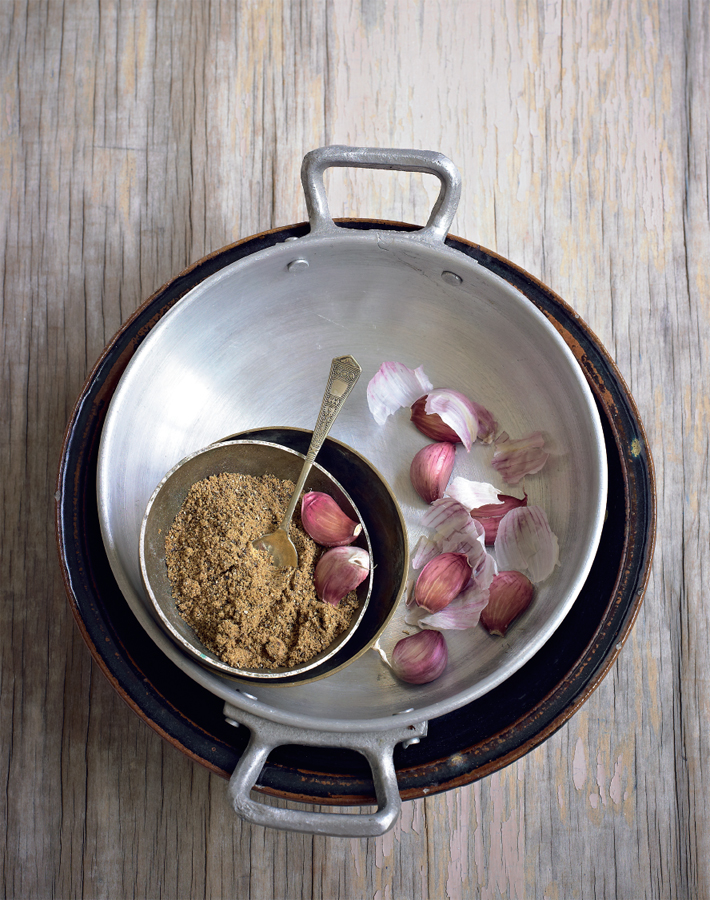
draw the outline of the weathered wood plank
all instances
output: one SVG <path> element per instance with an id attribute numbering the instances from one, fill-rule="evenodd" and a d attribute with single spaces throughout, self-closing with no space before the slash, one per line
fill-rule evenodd
<path id="1" fill-rule="evenodd" d="M 2 257 L 2 603 L 0 609 L 1 816 L 7 825 L 0 855 L 2 894 L 8 897 L 246 897 L 250 898 L 545 897 L 666 898 L 708 896 L 708 637 L 710 623 L 703 592 L 708 563 L 709 319 L 710 208 L 709 161 L 710 10 L 701 0 L 621 3 L 445 2 L 208 2 L 6 0 L 0 4 L 0 250 Z M 659 486 L 659 544 L 647 597 L 632 635 L 608 677 L 573 720 L 527 758 L 471 786 L 409 803 L 392 832 L 375 841 L 284 834 L 239 823 L 228 804 L 225 784 L 164 743 L 123 705 L 88 656 L 72 621 L 56 565 L 51 504 L 63 428 L 85 376 L 110 337 L 145 298 L 189 263 L 233 240 L 306 218 L 298 174 L 304 152 L 325 143 L 427 147 L 447 153 L 461 169 L 465 189 L 452 231 L 496 250 L 540 277 L 573 305 L 607 346 L 636 398 L 654 452 Z M 425 222 L 437 190 L 433 178 L 342 170 L 327 175 L 332 213 Z"/>

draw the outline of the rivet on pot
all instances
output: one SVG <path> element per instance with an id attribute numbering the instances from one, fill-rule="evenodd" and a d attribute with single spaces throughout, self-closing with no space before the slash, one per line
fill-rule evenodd
<path id="1" fill-rule="evenodd" d="M 287 267 L 289 272 L 298 272 L 303 271 L 309 267 L 309 264 L 307 260 L 302 258 L 298 258 L 290 262 Z"/>
<path id="2" fill-rule="evenodd" d="M 442 280 L 449 284 L 454 285 L 460 285 L 462 282 L 462 278 L 455 273 L 447 270 L 444 270 L 441 274 Z"/>

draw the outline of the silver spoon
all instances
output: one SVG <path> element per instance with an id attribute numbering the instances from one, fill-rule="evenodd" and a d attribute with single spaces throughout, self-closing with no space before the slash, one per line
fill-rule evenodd
<path id="1" fill-rule="evenodd" d="M 363 370 L 352 356 L 344 356 L 332 359 L 329 377 L 316 424 L 305 460 L 294 491 L 282 521 L 276 530 L 253 541 L 253 547 L 270 552 L 275 566 L 282 568 L 295 568 L 298 564 L 298 556 L 296 548 L 289 535 L 293 513 L 312 465 L 328 434 L 332 425 Z"/>

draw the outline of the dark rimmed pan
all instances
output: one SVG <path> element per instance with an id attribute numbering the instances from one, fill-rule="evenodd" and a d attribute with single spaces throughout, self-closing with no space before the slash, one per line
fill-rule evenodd
<path id="1" fill-rule="evenodd" d="M 607 446 L 609 481 L 608 516 L 594 565 L 580 597 L 556 633 L 530 662 L 502 685 L 465 707 L 430 722 L 427 737 L 416 745 L 395 751 L 395 766 L 402 799 L 410 799 L 467 784 L 493 772 L 526 754 L 561 727 L 586 700 L 612 666 L 636 618 L 649 574 L 655 535 L 655 490 L 652 463 L 645 435 L 634 401 L 612 360 L 582 320 L 553 292 L 529 274 L 493 252 L 459 238 L 449 237 L 445 242 L 516 286 L 554 323 L 579 362 L 596 397 Z M 75 619 L 95 660 L 118 693 L 142 719 L 182 752 L 224 777 L 230 776 L 247 743 L 247 732 L 233 730 L 224 720 L 221 700 L 202 689 L 160 653 L 136 622 L 110 571 L 99 529 L 95 484 L 99 440 L 108 405 L 126 365 L 146 335 L 184 293 L 222 267 L 266 247 L 309 232 L 305 223 L 266 232 L 229 246 L 197 263 L 160 289 L 124 325 L 107 346 L 83 388 L 67 428 L 60 465 L 56 518 L 58 546 L 67 593 Z M 325 804 L 371 804 L 375 799 L 368 766 L 356 752 L 287 747 L 273 751 L 257 786 L 263 792 L 286 799 Z M 348 220 L 348 228 L 412 231 L 415 226 L 383 221 Z"/>

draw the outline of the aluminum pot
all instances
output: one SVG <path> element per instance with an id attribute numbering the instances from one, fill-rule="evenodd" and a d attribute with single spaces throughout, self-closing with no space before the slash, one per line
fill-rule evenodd
<path id="1" fill-rule="evenodd" d="M 573 355 L 545 316 L 506 281 L 444 243 L 461 188 L 454 165 L 439 154 L 416 151 L 361 150 L 337 147 L 318 150 L 304 159 L 303 179 L 312 230 L 297 241 L 273 245 L 214 273 L 186 294 L 141 343 L 115 392 L 102 434 L 98 466 L 98 507 L 104 542 L 116 582 L 143 628 L 180 669 L 225 702 L 228 720 L 246 725 L 253 735 L 230 783 L 236 810 L 250 821 L 309 832 L 360 835 L 380 833 L 393 825 L 400 807 L 391 749 L 426 734 L 426 722 L 474 701 L 506 680 L 545 645 L 568 613 L 589 572 L 603 525 L 606 496 L 606 457 L 600 421 L 591 392 Z M 544 506 L 561 544 L 562 564 L 522 622 L 501 642 L 477 630 L 450 638 L 450 668 L 435 684 L 413 687 L 398 683 L 375 653 L 367 654 L 343 672 L 311 685 L 250 688 L 250 694 L 205 671 L 174 648 L 148 612 L 138 571 L 137 546 L 142 511 L 155 485 L 177 460 L 231 432 L 300 423 L 299 403 L 312 410 L 318 399 L 293 390 L 274 391 L 290 367 L 307 375 L 310 362 L 352 351 L 371 375 L 385 358 L 423 366 L 434 383 L 467 392 L 494 411 L 504 429 L 515 435 L 542 429 L 555 457 L 543 476 L 527 487 L 532 501 Z M 379 808 L 373 816 L 337 816 L 278 810 L 253 803 L 248 796 L 270 748 L 287 743 L 347 746 L 364 753 L 372 764 Z M 333 164 L 426 171 L 438 176 L 443 186 L 427 226 L 417 232 L 341 229 L 329 216 L 322 179 L 323 170 Z M 418 536 L 422 508 L 408 483 L 408 462 L 422 443 L 421 435 L 395 421 L 377 427 L 361 399 L 360 408 L 353 401 L 339 421 L 338 436 L 367 455 L 391 483 L 402 504 L 412 544 Z M 461 473 L 477 480 L 490 480 L 489 458 L 473 453 L 461 461 Z M 403 622 L 395 617 L 381 641 L 385 654 L 402 634 Z"/>

